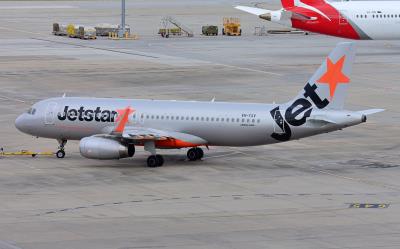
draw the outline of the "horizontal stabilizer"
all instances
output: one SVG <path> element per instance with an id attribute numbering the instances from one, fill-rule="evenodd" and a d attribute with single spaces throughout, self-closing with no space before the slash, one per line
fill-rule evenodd
<path id="1" fill-rule="evenodd" d="M 285 11 L 287 12 L 291 12 L 291 18 L 303 21 L 307 21 L 311 20 L 312 21 L 317 20 L 317 17 L 309 16 L 302 14 L 291 11 Z"/>
<path id="2" fill-rule="evenodd" d="M 309 118 L 308 121 L 312 123 L 317 123 L 325 125 L 328 124 L 336 124 L 338 123 L 334 121 L 323 116 L 313 116 Z"/>
<path id="3" fill-rule="evenodd" d="M 259 16 L 264 14 L 271 13 L 271 11 L 269 10 L 259 8 L 243 6 L 236 6 L 235 8 L 239 10 L 243 11 Z"/>
<path id="4" fill-rule="evenodd" d="M 357 111 L 357 112 L 364 115 L 370 115 L 381 112 L 385 111 L 385 109 L 367 109 L 369 110 Z"/>

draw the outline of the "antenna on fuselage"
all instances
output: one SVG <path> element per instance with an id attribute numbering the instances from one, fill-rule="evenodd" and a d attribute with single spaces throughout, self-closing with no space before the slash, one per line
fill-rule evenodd
<path id="1" fill-rule="evenodd" d="M 65 92 L 62 96 L 62 98 L 65 98 L 66 97 L 66 93 Z"/>

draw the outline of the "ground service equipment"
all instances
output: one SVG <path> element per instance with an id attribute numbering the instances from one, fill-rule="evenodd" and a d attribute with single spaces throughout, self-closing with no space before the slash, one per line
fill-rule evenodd
<path id="1" fill-rule="evenodd" d="M 96 29 L 94 27 L 80 26 L 79 25 L 78 34 L 79 38 L 82 39 L 96 39 Z"/>
<path id="2" fill-rule="evenodd" d="M 223 20 L 223 25 L 224 27 L 222 31 L 222 35 L 235 36 L 241 36 L 242 31 L 241 29 L 240 20 L 239 18 L 229 17 L 224 17 Z"/>
<path id="3" fill-rule="evenodd" d="M 160 33 L 162 37 L 168 38 L 170 34 L 176 35 L 177 33 L 170 33 L 170 31 L 179 29 L 180 33 L 179 31 L 179 35 L 184 34 L 189 37 L 193 37 L 194 35 L 193 31 L 188 27 L 180 22 L 174 18 L 170 16 L 165 16 L 161 21 L 162 25 L 162 29 L 159 30 L 159 35 Z M 171 29 L 171 24 L 174 27 L 172 28 Z M 160 32 L 163 31 L 165 32 Z"/>
<path id="4" fill-rule="evenodd" d="M 203 26 L 202 29 L 202 34 L 208 36 L 214 36 L 218 35 L 218 26 L 210 25 L 206 25 L 208 26 Z"/>

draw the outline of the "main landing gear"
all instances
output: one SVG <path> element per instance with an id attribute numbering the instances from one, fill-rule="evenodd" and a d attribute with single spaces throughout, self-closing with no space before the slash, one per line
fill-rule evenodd
<path id="1" fill-rule="evenodd" d="M 144 143 L 144 149 L 152 154 L 152 155 L 149 156 L 147 160 L 147 166 L 150 167 L 159 167 L 163 165 L 164 161 L 163 157 L 160 155 L 156 154 L 155 144 L 154 141 L 148 141 Z"/>
<path id="2" fill-rule="evenodd" d="M 67 143 L 67 140 L 57 140 L 59 144 L 58 150 L 59 149 L 56 153 L 55 152 L 57 158 L 64 158 L 65 156 L 65 152 L 64 148 L 66 143 Z"/>
<path id="3" fill-rule="evenodd" d="M 163 157 L 160 155 L 152 155 L 148 157 L 147 162 L 147 166 L 150 167 L 159 167 L 163 165 L 164 161 Z"/>
<path id="4" fill-rule="evenodd" d="M 188 156 L 189 161 L 194 161 L 199 160 L 203 158 L 204 154 L 203 150 L 201 148 L 195 147 L 197 148 L 192 148 L 188 150 L 187 154 L 187 158 Z"/>

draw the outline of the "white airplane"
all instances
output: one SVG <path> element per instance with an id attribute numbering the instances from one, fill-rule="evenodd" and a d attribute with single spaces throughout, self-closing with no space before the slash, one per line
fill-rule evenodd
<path id="1" fill-rule="evenodd" d="M 269 10 L 258 8 L 243 6 L 236 6 L 235 8 L 258 16 L 263 19 L 291 27 L 307 31 L 345 38 L 367 40 L 371 39 L 376 40 L 400 39 L 400 1 L 345 1 L 337 2 L 321 0 L 281 0 L 282 5 L 282 9 L 278 10 Z"/>
<path id="2" fill-rule="evenodd" d="M 80 140 L 80 152 L 82 156 L 94 159 L 117 159 L 134 156 L 136 146 L 144 146 L 145 150 L 151 153 L 147 160 L 148 167 L 161 166 L 164 161 L 162 156 L 156 153 L 156 149 L 171 149 L 190 148 L 187 153 L 188 160 L 194 161 L 203 158 L 202 146 L 252 146 L 277 143 L 343 129 L 366 121 L 366 115 L 382 111 L 382 109 L 373 109 L 362 111 L 349 111 L 343 109 L 346 90 L 350 81 L 349 77 L 355 54 L 354 43 L 340 43 L 330 54 L 296 97 L 288 102 L 281 104 L 267 104 L 183 101 L 143 100 L 65 97 L 47 99 L 34 104 L 28 111 L 17 118 L 15 124 L 20 131 L 34 136 L 57 139 L 60 145 L 56 155 L 60 158 L 65 157 L 64 146 L 69 139 Z"/>

